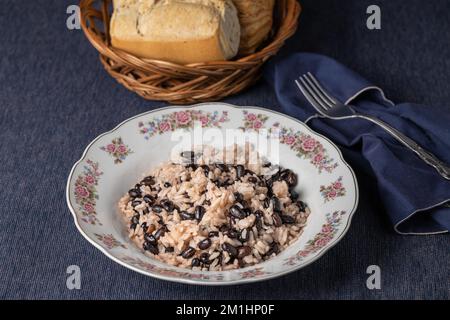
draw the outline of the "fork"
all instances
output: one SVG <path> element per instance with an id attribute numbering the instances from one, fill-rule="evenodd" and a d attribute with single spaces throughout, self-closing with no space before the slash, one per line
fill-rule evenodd
<path id="1" fill-rule="evenodd" d="M 301 92 L 314 108 L 322 115 L 327 118 L 338 120 L 354 118 L 360 118 L 365 119 L 381 127 L 397 140 L 420 157 L 425 162 L 436 169 L 439 174 L 445 179 L 450 180 L 450 167 L 440 160 L 430 152 L 426 150 L 414 141 L 399 131 L 388 124 L 375 117 L 358 113 L 354 109 L 351 105 L 346 105 L 340 102 L 329 94 L 312 74 L 308 72 L 295 81 Z"/>

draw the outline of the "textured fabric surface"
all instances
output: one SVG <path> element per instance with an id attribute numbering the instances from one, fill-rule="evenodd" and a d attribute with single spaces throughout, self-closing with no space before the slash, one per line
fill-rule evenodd
<path id="1" fill-rule="evenodd" d="M 301 75 L 311 72 L 336 100 L 343 102 L 350 101 L 351 106 L 356 112 L 377 117 L 399 130 L 447 163 L 450 163 L 450 114 L 447 107 L 427 106 L 411 103 L 394 103 L 384 97 L 380 89 L 333 59 L 322 55 L 310 53 L 295 53 L 281 60 L 273 59 L 266 68 L 265 77 L 274 89 L 282 110 L 288 114 L 308 123 L 310 127 L 327 136 L 340 145 L 360 154 L 359 163 L 366 162 L 371 170 L 365 173 L 371 174 L 376 182 L 383 206 L 395 230 L 403 234 L 420 234 L 425 235 L 449 232 L 450 228 L 450 190 L 450 181 L 442 177 L 434 168 L 427 164 L 410 150 L 397 141 L 383 129 L 369 121 L 358 119 L 352 119 L 336 121 L 317 116 L 317 112 L 300 91 L 295 81 Z M 427 188 L 410 188 L 419 184 L 426 185 Z"/>
<path id="2" fill-rule="evenodd" d="M 192 299 L 248 299 L 252 298 L 307 299 L 321 298 L 340 299 L 371 298 L 419 299 L 450 298 L 448 277 L 450 256 L 448 235 L 400 237 L 394 233 L 383 211 L 373 180 L 355 167 L 360 185 L 360 204 L 348 233 L 342 241 L 315 263 L 298 272 L 267 282 L 231 287 L 197 287 L 155 280 L 133 272 L 113 262 L 87 242 L 76 230 L 65 201 L 65 183 L 71 167 L 92 139 L 130 117 L 164 104 L 144 101 L 118 84 L 104 72 L 95 51 L 87 41 L 81 31 L 70 31 L 65 28 L 66 10 L 71 0 L 3 0 L 0 12 L 0 186 L 0 298 L 45 299 L 49 298 Z M 382 7 L 382 31 L 369 31 L 365 26 L 366 8 L 373 1 L 359 0 L 305 0 L 299 32 L 281 54 L 286 54 L 301 50 L 323 53 L 337 59 L 383 88 L 393 101 L 412 101 L 426 105 L 450 105 L 450 48 L 444 31 L 450 28 L 449 2 L 445 0 L 419 1 L 381 0 L 376 2 Z M 241 105 L 259 105 L 278 110 L 275 97 L 267 84 L 261 83 L 246 92 L 224 101 Z M 66 289 L 66 268 L 73 263 L 81 267 L 82 290 Z M 373 264 L 380 265 L 382 278 L 381 290 L 367 290 L 366 285 L 366 268 Z M 427 188 L 419 183 L 415 188 Z"/>

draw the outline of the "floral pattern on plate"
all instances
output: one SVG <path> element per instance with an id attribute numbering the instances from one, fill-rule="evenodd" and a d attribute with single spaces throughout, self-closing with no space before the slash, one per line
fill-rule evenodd
<path id="1" fill-rule="evenodd" d="M 240 276 L 244 279 L 251 278 L 255 278 L 268 275 L 272 273 L 264 270 L 264 268 L 260 267 L 253 267 L 255 268 L 246 271 L 240 272 Z"/>
<path id="2" fill-rule="evenodd" d="M 320 142 L 309 134 L 281 126 L 279 123 L 275 123 L 271 129 L 272 134 L 278 131 L 279 137 L 281 143 L 287 145 L 296 153 L 298 157 L 309 159 L 311 164 L 317 168 L 320 174 L 324 170 L 329 173 L 333 172 L 334 169 L 338 167 L 338 163 L 334 159 L 329 156 L 327 151 Z"/>
<path id="3" fill-rule="evenodd" d="M 100 234 L 94 233 L 94 234 L 98 240 L 102 242 L 106 247 L 106 248 L 111 249 L 119 247 L 126 249 L 127 249 L 127 246 L 123 244 L 114 237 L 114 235 L 110 234 Z"/>
<path id="4" fill-rule="evenodd" d="M 81 212 L 82 216 L 81 220 L 87 223 L 94 225 L 98 224 L 102 225 L 96 216 L 96 201 L 99 199 L 97 191 L 97 187 L 99 179 L 99 177 L 104 173 L 99 170 L 99 164 L 88 159 L 86 162 L 83 173 L 78 176 L 75 182 L 75 186 L 74 190 L 75 200 L 79 207 L 79 211 Z"/>
<path id="5" fill-rule="evenodd" d="M 179 271 L 167 268 L 163 268 L 151 263 L 142 260 L 138 258 L 134 258 L 129 256 L 123 256 L 122 260 L 127 262 L 131 264 L 136 267 L 146 270 L 146 271 L 155 272 L 161 275 L 168 276 L 173 276 L 185 278 L 189 279 L 204 280 L 214 280 L 218 281 L 223 280 L 223 275 L 220 273 L 198 273 Z"/>
<path id="6" fill-rule="evenodd" d="M 128 146 L 123 143 L 122 138 L 118 137 L 118 138 L 113 139 L 111 143 L 104 146 L 100 147 L 100 149 L 106 152 L 110 155 L 115 159 L 114 162 L 116 164 L 122 163 L 126 158 L 129 154 L 133 153 L 133 152 Z"/>
<path id="7" fill-rule="evenodd" d="M 247 130 L 251 129 L 256 130 L 263 128 L 266 122 L 269 118 L 267 115 L 259 113 L 257 114 L 244 110 L 243 113 L 244 118 L 243 119 L 244 123 L 242 128 Z"/>
<path id="8" fill-rule="evenodd" d="M 298 262 L 307 257 L 311 254 L 317 252 L 328 245 L 335 236 L 341 225 L 342 219 L 346 212 L 344 211 L 336 211 L 331 214 L 329 212 L 326 216 L 326 223 L 322 225 L 321 231 L 314 236 L 312 240 L 308 240 L 304 248 L 296 253 L 296 255 L 290 257 L 285 260 L 285 265 L 296 265 Z"/>
<path id="9" fill-rule="evenodd" d="M 138 125 L 140 129 L 139 132 L 144 135 L 145 139 L 148 139 L 154 136 L 179 129 L 183 129 L 192 128 L 196 122 L 200 123 L 203 128 L 213 128 L 211 127 L 221 128 L 222 124 L 229 121 L 228 115 L 227 111 L 220 112 L 216 111 L 210 112 L 206 112 L 199 110 L 188 110 L 184 111 L 178 111 L 163 115 L 160 117 L 156 117 L 145 123 L 140 121 Z"/>
<path id="10" fill-rule="evenodd" d="M 336 181 L 327 186 L 322 185 L 320 186 L 320 190 L 321 194 L 324 199 L 324 203 L 325 202 L 331 201 L 339 197 L 345 196 L 346 192 L 346 190 L 342 182 L 342 176 L 340 176 Z"/>

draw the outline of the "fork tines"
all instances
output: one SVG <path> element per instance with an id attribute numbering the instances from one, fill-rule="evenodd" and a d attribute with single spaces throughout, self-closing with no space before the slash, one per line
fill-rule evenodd
<path id="1" fill-rule="evenodd" d="M 294 80 L 299 88 L 308 101 L 315 107 L 318 112 L 323 113 L 325 112 L 337 104 L 337 101 L 327 93 L 325 89 L 321 86 L 314 76 L 309 72 L 301 76 L 298 80 Z"/>

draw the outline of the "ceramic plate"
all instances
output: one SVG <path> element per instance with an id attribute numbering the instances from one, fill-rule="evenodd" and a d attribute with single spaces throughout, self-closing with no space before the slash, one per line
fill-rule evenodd
<path id="1" fill-rule="evenodd" d="M 188 107 L 168 107 L 148 112 L 126 120 L 112 130 L 96 138 L 86 149 L 81 158 L 73 167 L 68 178 L 66 194 L 68 204 L 78 230 L 91 243 L 114 261 L 139 273 L 161 279 L 193 284 L 216 285 L 236 284 L 270 279 L 299 269 L 315 261 L 342 238 L 348 229 L 358 202 L 358 191 L 356 178 L 350 166 L 345 162 L 339 149 L 328 139 L 316 133 L 294 118 L 266 109 L 254 107 L 239 107 L 221 103 L 207 103 Z M 299 183 L 296 190 L 312 210 L 303 233 L 298 240 L 274 258 L 254 266 L 228 271 L 196 271 L 170 266 L 145 255 L 130 240 L 124 223 L 118 212 L 117 202 L 149 169 L 168 159 L 172 148 L 177 142 L 172 140 L 172 133 L 179 130 L 192 131 L 195 124 L 205 129 L 212 128 L 222 131 L 232 129 L 275 132 L 279 141 L 280 165 L 293 170 L 298 176 Z"/>

